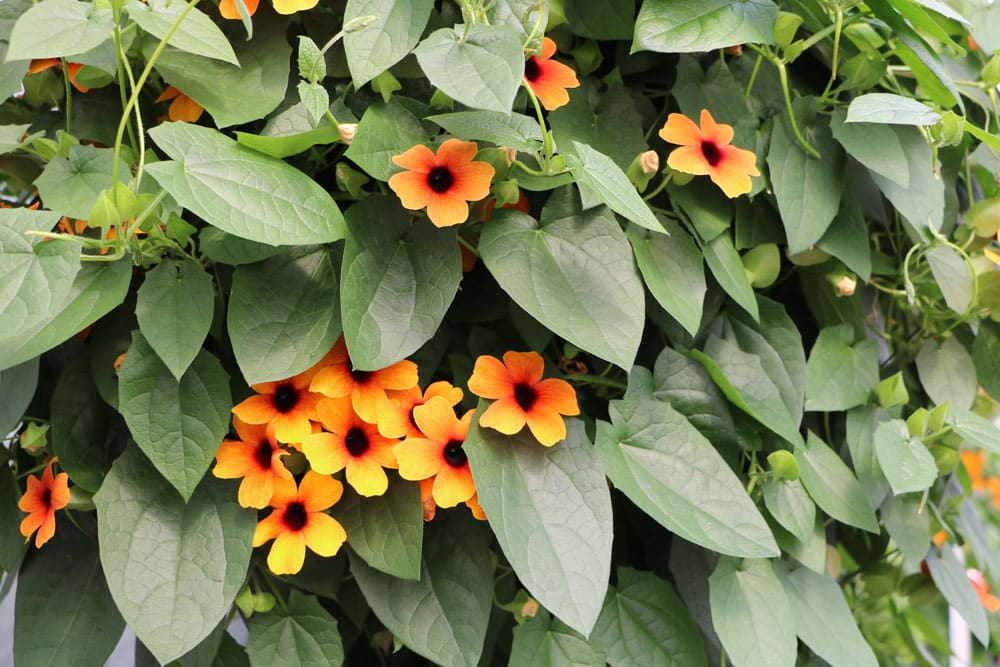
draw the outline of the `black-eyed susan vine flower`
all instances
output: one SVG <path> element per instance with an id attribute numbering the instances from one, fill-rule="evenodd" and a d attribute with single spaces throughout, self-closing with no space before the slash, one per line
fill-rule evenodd
<path id="1" fill-rule="evenodd" d="M 62 69 L 62 60 L 59 58 L 45 58 L 43 59 L 35 59 L 30 62 L 28 70 L 29 75 L 35 74 L 48 69 L 53 68 Z M 66 63 L 66 69 L 71 85 L 82 93 L 86 93 L 91 89 L 77 82 L 77 75 L 84 64 L 76 63 Z"/>
<path id="2" fill-rule="evenodd" d="M 541 356 L 534 352 L 507 351 L 503 356 L 503 362 L 491 356 L 483 355 L 476 360 L 473 373 L 468 382 L 469 389 L 479 397 L 495 400 L 480 417 L 479 426 L 494 429 L 508 435 L 517 434 L 526 424 L 540 444 L 550 447 L 566 437 L 566 427 L 563 417 L 580 414 L 575 391 L 566 381 L 552 378 L 543 380 L 544 362 Z"/>
<path id="3" fill-rule="evenodd" d="M 272 3 L 274 9 L 278 14 L 287 15 L 302 11 L 308 10 L 313 8 L 318 4 L 318 0 L 273 0 Z M 239 9 L 236 4 L 237 0 L 221 0 L 219 7 L 220 13 L 225 19 L 241 19 Z M 254 15 L 259 5 L 259 0 L 242 0 L 247 12 L 250 16 Z"/>
<path id="4" fill-rule="evenodd" d="M 240 419 L 249 424 L 272 424 L 276 439 L 283 443 L 299 443 L 313 432 L 312 421 L 318 421 L 316 407 L 323 396 L 310 391 L 309 387 L 314 371 L 310 370 L 284 381 L 259 383 L 250 386 L 257 394 L 246 399 L 231 410 Z"/>
<path id="5" fill-rule="evenodd" d="M 280 478 L 291 480 L 292 476 L 281 459 L 288 454 L 275 439 L 272 426 L 263 424 L 247 424 L 238 418 L 234 418 L 234 427 L 239 438 L 238 440 L 225 439 L 216 454 L 216 464 L 212 471 L 216 477 L 229 479 L 242 478 L 238 492 L 238 502 L 244 507 L 261 509 L 269 505 L 274 489 L 276 480 Z"/>
<path id="6" fill-rule="evenodd" d="M 56 528 L 55 512 L 68 504 L 70 496 L 68 475 L 63 471 L 53 476 L 53 465 L 58 460 L 54 456 L 45 467 L 40 478 L 30 474 L 27 479 L 27 489 L 18 502 L 18 507 L 29 514 L 20 523 L 20 531 L 27 541 L 36 530 L 35 539 L 35 547 L 41 547 L 54 536 Z"/>
<path id="7" fill-rule="evenodd" d="M 473 413 L 469 411 L 459 419 L 450 403 L 442 397 L 434 397 L 413 409 L 413 416 L 422 435 L 408 437 L 395 447 L 400 476 L 407 480 L 418 481 L 433 478 L 432 496 L 437 506 L 448 508 L 469 500 L 475 494 L 475 485 L 463 446 Z"/>
<path id="8" fill-rule="evenodd" d="M 568 103 L 570 97 L 566 89 L 578 87 L 580 85 L 574 70 L 568 66 L 552 59 L 556 51 L 556 43 L 546 36 L 543 40 L 541 54 L 529 56 L 526 60 L 524 71 L 524 82 L 532 91 L 546 110 L 554 110 Z"/>
<path id="9" fill-rule="evenodd" d="M 464 391 L 448 382 L 439 381 L 431 384 L 422 392 L 418 385 L 403 391 L 387 391 L 387 397 L 379 401 L 376 412 L 378 430 L 384 436 L 390 438 L 423 437 L 418 427 L 413 412 L 414 408 L 424 404 L 432 398 L 440 397 L 446 400 L 450 406 L 457 405 L 462 399 Z"/>
<path id="10" fill-rule="evenodd" d="M 183 121 L 191 123 L 197 122 L 203 114 L 204 108 L 174 86 L 168 86 L 161 95 L 156 98 L 155 102 L 160 102 L 171 101 L 167 113 L 168 120 L 173 121 Z"/>
<path id="11" fill-rule="evenodd" d="M 489 194 L 491 182 L 495 174 L 494 166 L 474 159 L 478 151 L 478 144 L 449 138 L 439 146 L 436 153 L 425 146 L 418 145 L 392 158 L 393 162 L 406 170 L 390 177 L 388 184 L 400 199 L 404 208 L 418 210 L 426 207 L 428 217 L 433 224 L 439 227 L 456 225 L 466 221 L 469 215 L 468 202 L 481 200 Z"/>
<path id="12" fill-rule="evenodd" d="M 299 571 L 303 564 L 307 547 L 322 557 L 334 556 L 346 539 L 346 533 L 340 523 L 324 512 L 338 502 L 343 492 L 343 485 L 331 477 L 312 471 L 307 471 L 298 487 L 292 479 L 277 478 L 270 504 L 274 510 L 257 525 L 253 540 L 253 546 L 258 547 L 273 539 L 274 541 L 267 558 L 268 567 L 274 574 L 293 574 Z"/>
<path id="13" fill-rule="evenodd" d="M 702 109 L 700 116 L 700 127 L 687 117 L 678 113 L 671 113 L 658 135 L 667 142 L 681 145 L 668 155 L 667 165 L 679 172 L 696 175 L 708 175 L 713 182 L 721 188 L 727 197 L 733 198 L 750 192 L 752 188 L 751 176 L 759 176 L 754 152 L 730 145 L 735 134 L 731 125 L 716 123 L 708 109 Z"/>

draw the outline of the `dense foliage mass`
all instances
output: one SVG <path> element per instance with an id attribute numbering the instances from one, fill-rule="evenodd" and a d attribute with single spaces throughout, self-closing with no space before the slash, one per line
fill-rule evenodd
<path id="1" fill-rule="evenodd" d="M 189 665 L 387 664 L 648 665 L 940 664 L 948 657 L 947 608 L 952 606 L 987 652 L 997 600 L 999 479 L 990 472 L 1000 437 L 990 418 L 1000 393 L 1000 113 L 1000 4 L 976 0 L 345 0 L 41 0 L 0 2 L 0 435 L 0 567 L 16 585 L 14 653 L 16 665 L 103 665 L 127 624 L 139 638 L 136 662 Z M 249 629 L 245 647 L 226 632 L 238 615 Z"/>

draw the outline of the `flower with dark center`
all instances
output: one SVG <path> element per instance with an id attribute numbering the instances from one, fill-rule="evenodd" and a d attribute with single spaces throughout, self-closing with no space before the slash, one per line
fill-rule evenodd
<path id="1" fill-rule="evenodd" d="M 277 382 L 268 382 L 257 384 L 250 387 L 258 394 L 246 399 L 232 409 L 233 414 L 247 424 L 264 425 L 271 425 L 275 439 L 281 443 L 296 444 L 312 433 L 312 422 L 317 420 L 316 406 L 323 396 L 309 390 L 309 385 L 315 371 L 311 369 L 292 378 Z"/>
<path id="2" fill-rule="evenodd" d="M 18 502 L 18 507 L 29 514 L 20 522 L 20 531 L 27 541 L 36 530 L 35 547 L 40 547 L 53 537 L 56 529 L 55 512 L 68 504 L 70 494 L 68 484 L 68 476 L 64 471 L 54 476 L 52 469 L 57 458 L 53 457 L 46 466 L 40 479 L 30 474 L 27 479 L 27 489 Z"/>
<path id="3" fill-rule="evenodd" d="M 751 176 L 759 176 L 754 152 L 730 145 L 735 135 L 732 126 L 715 122 L 708 109 L 702 109 L 700 117 L 700 127 L 684 115 L 672 112 L 658 134 L 664 141 L 681 145 L 670 153 L 667 160 L 668 166 L 682 173 L 698 175 L 707 175 L 731 198 L 751 192 L 752 186 Z"/>
<path id="4" fill-rule="evenodd" d="M 543 40 L 541 54 L 529 56 L 525 62 L 524 73 L 524 81 L 541 103 L 546 110 L 554 110 L 568 103 L 569 97 L 567 89 L 576 87 L 580 85 L 575 71 L 567 65 L 551 59 L 556 51 L 556 43 L 546 36 Z"/>
<path id="5" fill-rule="evenodd" d="M 473 412 L 469 410 L 460 420 L 456 415 L 452 406 L 445 397 L 435 396 L 413 409 L 413 414 L 422 435 L 408 437 L 395 448 L 401 478 L 419 481 L 433 478 L 432 496 L 436 504 L 441 507 L 452 507 L 471 498 L 475 493 L 475 486 L 463 446 Z"/>
<path id="6" fill-rule="evenodd" d="M 225 439 L 216 454 L 216 464 L 212 471 L 216 477 L 225 479 L 242 478 L 238 493 L 238 500 L 241 506 L 260 509 L 266 507 L 271 499 L 276 479 L 292 480 L 292 476 L 281 460 L 288 453 L 279 445 L 274 435 L 273 426 L 262 424 L 248 424 L 236 417 L 233 422 L 239 440 Z"/>

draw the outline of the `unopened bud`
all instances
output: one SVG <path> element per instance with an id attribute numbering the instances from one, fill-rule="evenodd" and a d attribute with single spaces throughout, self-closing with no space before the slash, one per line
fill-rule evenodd
<path id="1" fill-rule="evenodd" d="M 346 145 L 350 145 L 355 137 L 358 125 L 357 123 L 343 123 L 337 125 L 340 141 Z"/>
<path id="2" fill-rule="evenodd" d="M 504 154 L 508 167 L 512 166 L 517 157 L 517 150 L 512 148 L 506 147 L 500 147 Z"/>
<path id="3" fill-rule="evenodd" d="M 838 291 L 841 296 L 852 296 L 855 292 L 857 284 L 856 279 L 848 275 L 843 275 L 835 284 Z"/>
<path id="4" fill-rule="evenodd" d="M 520 615 L 525 618 L 533 618 L 537 613 L 539 609 L 539 604 L 535 599 L 530 598 L 521 606 Z"/>
<path id="5" fill-rule="evenodd" d="M 737 56 L 741 56 L 743 52 L 742 45 L 734 45 L 725 48 L 725 53 L 730 55 Z"/>
<path id="6" fill-rule="evenodd" d="M 651 175 L 655 173 L 659 170 L 660 162 L 657 151 L 649 150 L 641 154 L 640 159 L 640 166 L 644 175 Z"/>

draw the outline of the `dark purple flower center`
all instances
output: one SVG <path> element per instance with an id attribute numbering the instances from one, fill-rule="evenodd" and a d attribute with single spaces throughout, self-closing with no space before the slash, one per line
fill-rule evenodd
<path id="1" fill-rule="evenodd" d="M 526 412 L 530 411 L 537 399 L 537 393 L 534 388 L 524 383 L 516 383 L 514 390 L 514 397 L 519 406 Z"/>
<path id="2" fill-rule="evenodd" d="M 464 465 L 467 461 L 467 457 L 462 446 L 464 442 L 457 440 L 450 440 L 446 445 L 443 452 L 444 459 L 450 466 L 458 468 Z"/>
<path id="3" fill-rule="evenodd" d="M 51 508 L 51 493 L 52 493 L 51 489 L 46 488 L 42 493 L 42 499 L 41 497 L 43 503 L 46 508 Z"/>
<path id="4" fill-rule="evenodd" d="M 702 140 L 701 145 L 701 149 L 704 156 L 709 165 L 714 167 L 721 161 L 722 155 L 718 147 L 715 142 Z"/>
<path id="5" fill-rule="evenodd" d="M 299 392 L 292 384 L 283 384 L 278 387 L 273 396 L 273 404 L 278 411 L 283 414 L 292 410 L 297 404 L 299 400 Z"/>
<path id="6" fill-rule="evenodd" d="M 436 166 L 431 169 L 427 176 L 427 184 L 433 191 L 439 194 L 443 193 L 450 189 L 454 183 L 454 177 L 450 169 L 444 166 Z"/>
<path id="7" fill-rule="evenodd" d="M 363 384 L 367 382 L 374 373 L 371 371 L 366 371 L 356 370 L 353 366 L 351 363 L 349 366 L 351 376 L 357 384 Z"/>
<path id="8" fill-rule="evenodd" d="M 269 441 L 265 437 L 257 446 L 254 453 L 255 460 L 262 470 L 267 470 L 271 469 L 273 449 Z"/>
<path id="9" fill-rule="evenodd" d="M 282 519 L 285 526 L 291 531 L 301 531 L 307 522 L 307 513 L 304 506 L 301 502 L 295 501 L 286 506 Z"/>
<path id="10" fill-rule="evenodd" d="M 360 427 L 352 427 L 345 436 L 345 445 L 349 453 L 354 457 L 358 457 L 362 455 L 368 450 L 370 445 L 367 434 Z"/>
<path id="11" fill-rule="evenodd" d="M 529 82 L 533 82 L 537 80 L 541 74 L 541 69 L 539 65 L 537 57 L 531 56 L 525 61 L 524 76 Z"/>

